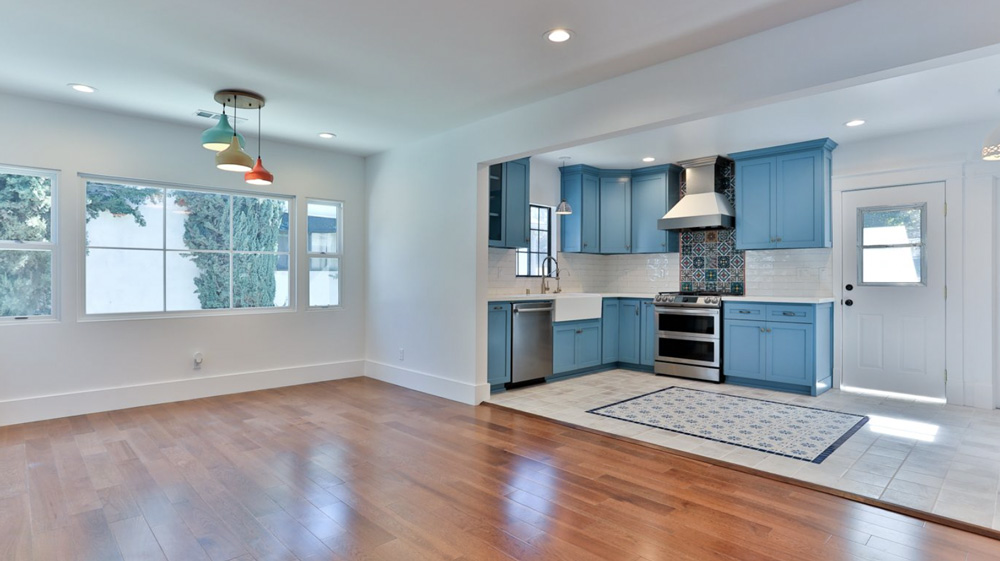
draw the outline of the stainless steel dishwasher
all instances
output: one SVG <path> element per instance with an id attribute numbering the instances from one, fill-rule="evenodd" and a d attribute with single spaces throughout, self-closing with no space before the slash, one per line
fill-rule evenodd
<path id="1" fill-rule="evenodd" d="M 541 379 L 552 374 L 553 365 L 552 336 L 552 324 L 553 302 L 516 303 L 512 307 L 512 338 L 511 383 L 516 384 Z"/>

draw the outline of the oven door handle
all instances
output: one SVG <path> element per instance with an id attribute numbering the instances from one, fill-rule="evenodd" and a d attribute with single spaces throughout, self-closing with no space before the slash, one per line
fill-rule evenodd
<path id="1" fill-rule="evenodd" d="M 673 307 L 667 308 L 657 307 L 655 312 L 659 315 L 667 314 L 690 315 L 707 316 L 716 317 L 720 315 L 720 310 L 712 308 L 683 308 Z"/>
<path id="2" fill-rule="evenodd" d="M 657 338 L 663 338 L 687 341 L 700 341 L 721 343 L 721 338 L 719 335 L 688 333 L 690 332 L 656 331 Z"/>

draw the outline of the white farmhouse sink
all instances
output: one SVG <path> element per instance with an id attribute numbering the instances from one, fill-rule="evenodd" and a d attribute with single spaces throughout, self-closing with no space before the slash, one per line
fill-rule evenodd
<path id="1" fill-rule="evenodd" d="M 601 294 L 560 293 L 547 296 L 553 297 L 554 309 L 553 321 L 558 322 L 600 318 L 602 314 L 602 298 Z"/>

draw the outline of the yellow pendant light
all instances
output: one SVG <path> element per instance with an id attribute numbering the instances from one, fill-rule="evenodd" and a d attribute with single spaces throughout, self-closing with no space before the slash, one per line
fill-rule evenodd
<path id="1" fill-rule="evenodd" d="M 235 128 L 236 122 L 236 110 L 240 105 L 240 97 L 244 96 L 243 107 L 248 108 L 254 106 L 254 102 L 259 99 L 262 106 L 263 100 L 258 95 L 240 91 L 231 90 L 216 92 L 216 100 L 225 104 L 227 100 L 232 99 L 234 123 L 233 133 L 228 148 L 218 152 L 215 159 L 217 168 L 225 171 L 242 172 L 252 171 L 253 160 L 242 148 Z M 223 100 L 219 99 L 222 94 Z"/>

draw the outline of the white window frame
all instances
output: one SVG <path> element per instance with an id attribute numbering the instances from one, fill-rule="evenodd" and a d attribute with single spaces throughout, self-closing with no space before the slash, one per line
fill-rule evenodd
<path id="1" fill-rule="evenodd" d="M 343 308 L 344 299 L 343 280 L 344 226 L 344 211 L 345 205 L 343 201 L 330 199 L 306 198 L 305 223 L 305 257 L 304 262 L 306 282 L 306 289 L 304 298 L 307 310 L 313 311 L 318 310 L 335 310 Z M 328 205 L 333 204 L 338 206 L 337 219 L 337 253 L 309 252 L 309 240 L 308 221 L 309 217 L 308 208 L 309 203 L 323 204 Z M 310 265 L 313 258 L 331 259 L 335 257 L 338 261 L 338 301 L 337 305 L 317 306 L 312 305 L 310 301 L 311 284 Z"/>
<path id="2" fill-rule="evenodd" d="M 50 233 L 48 242 L 10 241 L 0 240 L 0 249 L 29 250 L 49 251 L 51 258 L 51 313 L 47 315 L 27 316 L 14 316 L 0 317 L 0 325 L 6 325 L 29 322 L 33 323 L 58 321 L 60 317 L 60 254 L 58 218 L 58 170 L 55 170 L 0 164 L 0 174 L 25 175 L 44 177 L 50 180 Z"/>
<path id="3" fill-rule="evenodd" d="M 294 313 L 297 308 L 296 275 L 297 269 L 296 252 L 296 197 L 292 195 L 204 186 L 79 173 L 82 184 L 84 202 L 81 206 L 81 224 L 79 269 L 81 273 L 79 282 L 80 292 L 78 303 L 80 321 L 104 321 L 233 315 Z M 200 310 L 158 311 L 99 313 L 88 313 L 86 309 L 87 281 L 86 258 L 88 247 L 86 239 L 86 185 L 90 181 L 173 190 L 192 191 L 223 195 L 286 200 L 288 207 L 289 263 L 288 272 L 289 276 L 288 283 L 289 305 L 284 307 L 232 308 Z M 165 259 L 167 254 L 178 250 L 136 248 L 117 248 L 106 246 L 93 246 L 98 249 L 124 249 L 144 251 L 157 251 L 163 254 Z M 248 253 L 269 253 L 231 250 L 197 250 L 201 252 L 233 254 Z M 233 270 L 230 266 L 230 303 L 232 304 L 232 280 Z M 164 290 L 166 290 L 167 267 L 164 262 Z M 230 222 L 230 235 L 232 232 L 232 222 Z M 164 204 L 164 214 L 168 205 Z"/>

